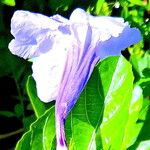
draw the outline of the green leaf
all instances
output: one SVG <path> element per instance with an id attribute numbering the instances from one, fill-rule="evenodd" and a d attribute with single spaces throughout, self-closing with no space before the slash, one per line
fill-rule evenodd
<path id="1" fill-rule="evenodd" d="M 143 126 L 137 140 L 137 142 L 140 142 L 146 140 L 150 140 L 150 126 L 149 128 L 150 122 L 150 114 L 149 116 L 150 112 L 150 101 L 148 100 L 144 100 L 145 102 L 145 104 L 142 110 L 143 116 L 145 117 L 142 117 L 140 121 L 141 121 L 142 124 L 143 122 Z"/>
<path id="2" fill-rule="evenodd" d="M 36 116 L 34 114 L 30 116 L 28 116 L 24 118 L 23 119 L 24 130 L 27 131 L 29 130 L 31 124 L 36 121 Z"/>
<path id="3" fill-rule="evenodd" d="M 2 3 L 10 6 L 15 6 L 15 0 L 1 0 Z"/>
<path id="4" fill-rule="evenodd" d="M 105 104 L 104 110 L 103 119 L 102 123 L 100 127 L 100 134 L 101 136 L 103 149 L 121 149 L 124 136 L 124 134 L 128 120 L 129 114 L 129 106 L 131 102 L 132 93 L 133 85 L 133 79 L 132 68 L 130 64 L 121 56 L 122 57 L 111 57 L 105 60 L 101 65 L 99 69 L 100 74 L 103 85 L 103 91 L 105 99 L 105 101 L 104 106 Z M 114 64 L 115 65 L 110 65 L 110 64 Z"/>
<path id="5" fill-rule="evenodd" d="M 49 0 L 49 5 L 51 9 L 55 12 L 60 11 L 66 11 L 73 2 L 73 0 L 56 0 L 58 1 Z"/>
<path id="6" fill-rule="evenodd" d="M 99 76 L 98 70 L 96 67 L 87 85 L 80 96 L 77 102 L 67 119 L 66 124 L 66 130 L 67 142 L 70 148 L 75 149 L 82 150 L 86 149 L 85 150 L 92 147 L 92 144 L 95 139 L 96 131 L 98 128 L 100 124 L 102 118 L 103 106 L 103 97 L 101 94 L 99 89 L 100 89 L 101 84 Z"/>
<path id="7" fill-rule="evenodd" d="M 45 149 L 49 150 L 52 146 L 53 141 L 55 136 L 55 128 L 54 107 L 50 109 L 44 116 L 45 117 L 42 117 L 35 122 L 37 123 L 34 123 L 31 127 L 31 133 L 32 137 L 30 145 L 31 144 L 34 150 L 39 149 L 41 149 L 39 150 Z M 38 142 L 41 141 L 41 143 Z"/>
<path id="8" fill-rule="evenodd" d="M 144 97 L 146 97 L 150 96 L 150 76 L 149 78 L 145 77 L 146 78 L 141 78 L 136 84 L 141 86 L 142 90 L 143 88 L 143 93 Z"/>
<path id="9" fill-rule="evenodd" d="M 128 0 L 131 4 L 141 6 L 146 6 L 146 3 L 144 1 L 138 0 Z"/>
<path id="10" fill-rule="evenodd" d="M 46 110 L 46 108 L 43 102 L 40 102 L 42 101 L 38 98 L 36 90 L 35 82 L 32 76 L 29 76 L 26 84 L 27 93 L 28 95 L 33 108 L 36 116 L 37 118 L 44 114 Z"/>
<path id="11" fill-rule="evenodd" d="M 26 149 L 31 150 L 31 144 L 30 146 L 31 136 L 31 131 L 27 131 L 29 132 L 26 132 L 18 142 L 16 146 L 15 150 L 28 150 Z"/>
<path id="12" fill-rule="evenodd" d="M 101 10 L 103 5 L 105 1 L 106 0 L 98 0 L 95 6 L 95 13 L 96 15 L 100 15 L 101 14 Z"/>
<path id="13" fill-rule="evenodd" d="M 132 54 L 130 58 L 130 60 L 135 70 L 139 75 L 141 77 L 150 77 L 149 71 L 150 67 L 150 53 L 148 50 L 144 55 L 143 57 L 139 57 L 135 54 Z"/>
<path id="14" fill-rule="evenodd" d="M 34 150 L 38 150 L 36 149 L 45 150 L 51 150 L 52 148 L 53 141 L 55 138 L 55 124 L 54 111 L 54 107 L 52 107 L 43 115 L 36 120 L 31 126 L 29 131 L 22 136 L 22 137 L 17 144 L 15 150 L 27 150 L 25 149 Z"/>
<path id="15" fill-rule="evenodd" d="M 110 57 L 104 60 L 97 65 L 98 72 L 96 72 L 96 68 L 94 71 L 89 82 L 78 100 L 78 101 L 67 120 L 66 131 L 68 144 L 71 149 L 92 149 L 93 147 L 98 148 L 108 149 L 110 145 L 116 147 L 121 147 L 123 143 L 122 142 L 124 135 L 125 129 L 122 127 L 126 127 L 129 115 L 129 105 L 132 99 L 133 79 L 132 68 L 130 64 L 122 57 Z M 104 111 L 103 122 L 101 126 L 101 137 L 97 139 L 96 131 L 98 133 L 98 128 L 101 122 L 101 118 L 103 113 L 103 104 L 105 98 L 105 107 Z M 109 146 L 108 143 L 104 143 L 104 139 L 106 139 L 106 134 L 114 139 L 110 142 Z M 119 132 L 118 130 L 117 135 L 111 132 L 115 130 L 117 125 L 121 123 L 121 126 L 118 126 Z M 127 141 L 126 147 L 134 139 L 128 139 L 125 136 L 125 141 Z M 131 121 L 133 127 L 136 123 L 137 118 L 134 118 L 133 123 L 130 119 L 129 125 Z M 141 102 L 141 91 L 138 98 L 139 102 L 135 107 Z M 132 110 L 132 115 L 137 117 L 137 112 Z M 110 122 L 105 124 L 106 117 L 108 117 L 108 121 L 110 118 Z M 102 141 L 103 146 L 104 147 L 100 146 Z M 124 119 L 121 118 L 125 115 Z M 135 98 L 134 96 L 133 100 L 134 102 Z M 140 105 L 138 109 L 140 111 Z M 136 132 L 136 135 L 140 132 Z M 118 138 L 119 140 L 120 143 L 118 143 Z M 90 94 L 93 92 L 95 94 Z M 132 103 L 131 108 L 133 108 Z M 95 75 L 99 75 L 96 77 Z M 69 122 L 71 122 L 69 126 Z M 97 146 L 96 144 L 100 144 Z"/>
<path id="16" fill-rule="evenodd" d="M 135 143 L 130 147 L 127 149 L 130 150 L 137 149 L 142 142 L 150 140 L 150 130 L 149 126 L 150 122 L 150 115 L 149 117 L 150 109 L 150 101 L 146 99 L 144 99 L 142 108 L 139 115 L 139 119 L 137 123 L 142 127 L 140 132 Z"/>
<path id="17" fill-rule="evenodd" d="M 150 91 L 149 93 L 150 89 L 150 53 L 148 50 L 144 55 L 143 57 L 139 57 L 136 55 L 135 54 L 131 55 L 131 56 L 130 60 L 133 65 L 135 73 L 138 75 L 137 79 L 136 84 L 141 86 L 143 90 L 143 94 L 145 98 L 146 97 L 150 96 Z"/>
<path id="18" fill-rule="evenodd" d="M 142 108 L 143 103 L 143 99 L 142 90 L 139 86 L 137 86 L 133 89 L 132 98 L 130 102 L 129 109 L 129 113 L 128 120 L 127 120 L 124 134 L 122 146 L 122 149 L 125 149 L 133 144 L 134 144 L 143 125 L 143 123 L 137 123 L 138 119 L 139 119 L 139 115 Z"/>

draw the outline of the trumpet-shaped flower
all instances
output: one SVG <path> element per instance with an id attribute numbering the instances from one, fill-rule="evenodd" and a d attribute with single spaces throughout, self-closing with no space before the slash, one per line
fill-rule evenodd
<path id="1" fill-rule="evenodd" d="M 30 57 L 33 61 L 32 69 L 33 71 L 33 77 L 36 81 L 37 93 L 40 99 L 45 102 L 49 102 L 56 99 L 56 106 L 55 110 L 56 120 L 56 126 L 57 148 L 58 150 L 67 149 L 65 141 L 64 124 L 66 118 L 68 114 L 76 102 L 80 94 L 84 88 L 98 60 L 112 55 L 120 55 L 122 50 L 135 43 L 139 41 L 141 37 L 139 30 L 135 28 L 130 28 L 127 22 L 124 22 L 123 18 L 109 17 L 103 17 L 93 16 L 87 13 L 83 10 L 78 8 L 79 9 L 74 10 L 69 19 L 66 19 L 59 15 L 55 15 L 51 17 L 47 17 L 36 13 L 32 13 L 27 11 L 16 11 L 13 16 L 11 22 L 11 33 L 15 38 L 10 42 L 9 47 L 10 51 L 14 54 L 24 58 L 25 59 Z"/>

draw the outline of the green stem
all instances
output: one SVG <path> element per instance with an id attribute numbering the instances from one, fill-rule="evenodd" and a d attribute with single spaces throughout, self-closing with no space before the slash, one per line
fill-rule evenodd
<path id="1" fill-rule="evenodd" d="M 20 129 L 19 129 L 15 131 L 8 133 L 4 134 L 0 134 L 0 140 L 3 139 L 7 138 L 14 135 L 18 134 L 24 131 L 24 129 L 22 128 Z"/>

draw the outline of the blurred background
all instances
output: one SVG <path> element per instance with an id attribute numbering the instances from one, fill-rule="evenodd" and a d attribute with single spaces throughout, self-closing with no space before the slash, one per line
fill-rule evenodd
<path id="1" fill-rule="evenodd" d="M 143 78 L 148 80 L 148 82 L 141 82 L 143 87 L 144 97 L 149 100 L 150 96 L 150 77 L 150 14 L 150 1 L 146 0 L 108 0 L 44 0 L 0 0 L 0 150 L 10 150 L 14 148 L 16 143 L 24 132 L 29 129 L 30 125 L 35 119 L 29 100 L 26 88 L 26 84 L 28 76 L 32 74 L 31 67 L 31 62 L 26 61 L 22 59 L 11 54 L 8 49 L 8 44 L 13 37 L 10 32 L 10 26 L 11 18 L 15 10 L 27 10 L 44 14 L 50 16 L 57 13 L 62 15 L 68 18 L 73 10 L 78 7 L 82 8 L 90 13 L 94 15 L 107 16 L 117 16 L 122 17 L 131 24 L 131 26 L 139 28 L 143 36 L 143 40 L 137 44 L 131 47 L 124 51 L 123 55 L 132 63 L 135 77 L 135 81 L 142 81 L 139 79 Z"/>

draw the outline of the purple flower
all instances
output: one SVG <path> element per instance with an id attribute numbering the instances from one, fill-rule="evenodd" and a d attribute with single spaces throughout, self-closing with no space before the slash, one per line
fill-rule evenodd
<path id="1" fill-rule="evenodd" d="M 67 116 L 70 111 L 76 102 L 80 94 L 84 88 L 93 70 L 96 63 L 101 59 L 111 55 L 120 55 L 122 50 L 135 43 L 139 41 L 141 37 L 139 30 L 135 28 L 130 28 L 127 22 L 124 22 L 123 18 L 109 17 L 96 17 L 92 16 L 81 9 L 74 10 L 69 19 L 70 20 L 64 18 L 59 15 L 55 15 L 51 17 L 47 17 L 36 13 L 32 13 L 27 11 L 16 11 L 12 17 L 11 26 L 11 32 L 15 38 L 10 42 L 9 47 L 10 51 L 14 54 L 24 58 L 29 58 L 33 60 L 33 64 L 32 66 L 33 72 L 33 76 L 36 82 L 37 90 L 38 95 L 41 100 L 45 102 L 49 102 L 56 99 L 56 109 L 55 107 L 56 124 L 57 149 L 67 149 L 65 142 L 64 123 Z"/>

